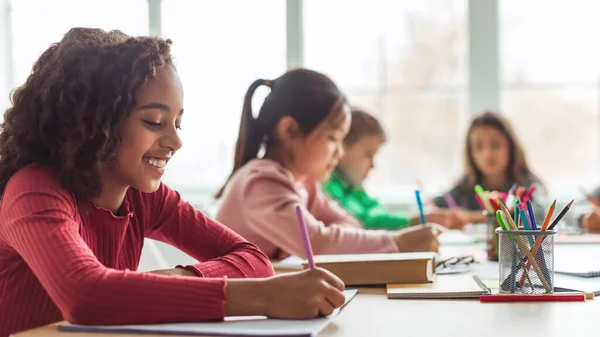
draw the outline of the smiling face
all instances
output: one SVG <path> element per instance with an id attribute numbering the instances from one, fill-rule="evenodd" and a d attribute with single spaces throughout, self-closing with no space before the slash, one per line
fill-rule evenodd
<path id="1" fill-rule="evenodd" d="M 136 104 L 129 117 L 123 124 L 121 128 L 121 142 L 116 154 L 115 159 L 108 172 L 104 176 L 103 184 L 113 189 L 121 187 L 126 188 L 130 186 L 144 192 L 155 192 L 160 185 L 162 175 L 169 160 L 183 144 L 177 132 L 180 128 L 183 111 L 183 89 L 178 75 L 174 67 L 167 65 L 156 70 L 156 78 L 150 80 L 136 92 Z"/>

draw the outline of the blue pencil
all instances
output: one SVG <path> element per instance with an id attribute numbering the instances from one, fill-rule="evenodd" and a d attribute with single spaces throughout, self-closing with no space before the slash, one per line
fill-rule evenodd
<path id="1" fill-rule="evenodd" d="M 520 217 L 519 206 L 520 202 L 517 198 L 515 201 L 514 211 L 515 221 L 516 226 L 519 227 Z"/>
<path id="2" fill-rule="evenodd" d="M 531 226 L 533 230 L 537 230 L 538 229 L 534 213 L 531 201 L 529 200 L 527 200 L 526 205 L 527 203 L 527 208 L 529 213 L 529 217 L 531 221 Z"/>
<path id="3" fill-rule="evenodd" d="M 417 188 L 417 190 L 415 190 L 415 194 L 418 207 L 419 207 L 420 217 L 421 223 L 424 224 L 426 223 L 425 217 L 422 200 L 421 199 L 420 192 Z"/>

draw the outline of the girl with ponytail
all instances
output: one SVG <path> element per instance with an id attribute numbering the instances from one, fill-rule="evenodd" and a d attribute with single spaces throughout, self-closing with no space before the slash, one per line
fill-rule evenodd
<path id="1" fill-rule="evenodd" d="M 334 83 L 325 75 L 305 69 L 294 69 L 272 81 L 260 79 L 255 81 L 248 90 L 244 102 L 232 173 L 224 187 L 215 196 L 223 199 L 216 218 L 250 241 L 256 243 L 271 259 L 280 259 L 291 254 L 305 257 L 294 209 L 299 204 L 302 208 L 315 254 L 395 252 L 402 251 L 438 251 L 438 225 L 429 224 L 394 232 L 366 230 L 362 229 L 360 223 L 322 193 L 317 185 L 327 178 L 338 163 L 343 154 L 343 140 L 349 129 L 351 118 L 349 107 L 344 96 Z M 262 84 L 271 89 L 256 118 L 252 111 L 252 98 L 255 91 Z M 258 158 L 262 148 L 265 154 Z"/>

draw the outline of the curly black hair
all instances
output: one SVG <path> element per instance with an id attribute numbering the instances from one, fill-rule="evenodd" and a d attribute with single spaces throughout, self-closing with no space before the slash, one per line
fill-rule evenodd
<path id="1" fill-rule="evenodd" d="M 135 92 L 145 83 L 156 76 L 156 69 L 173 62 L 170 53 L 171 41 L 155 37 L 131 37 L 117 30 L 107 32 L 99 29 L 85 28 L 74 28 L 65 34 L 60 42 L 52 44 L 33 65 L 32 72 L 24 84 L 13 91 L 11 102 L 12 106 L 4 113 L 4 121 L 0 126 L 0 195 L 13 174 L 25 166 L 32 163 L 51 168 L 56 172 L 63 187 L 71 191 L 77 197 L 91 198 L 98 195 L 102 188 L 100 173 L 113 157 L 120 143 L 119 129 L 135 105 Z"/>

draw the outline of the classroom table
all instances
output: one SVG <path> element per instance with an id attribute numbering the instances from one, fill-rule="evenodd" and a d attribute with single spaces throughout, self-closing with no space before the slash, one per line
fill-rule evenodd
<path id="1" fill-rule="evenodd" d="M 547 303 L 481 303 L 476 300 L 388 300 L 384 294 L 384 289 L 370 289 L 359 294 L 318 337 L 389 336 L 459 336 L 466 337 L 484 336 L 488 337 L 525 336 L 563 337 L 568 336 L 599 336 L 600 332 L 597 325 L 592 322 L 600 318 L 600 299 L 583 302 Z"/>
<path id="2" fill-rule="evenodd" d="M 600 332 L 594 323 L 596 319 L 600 319 L 600 299 L 583 302 L 548 303 L 480 303 L 476 300 L 387 300 L 384 288 L 361 288 L 359 293 L 340 313 L 318 337 L 389 336 L 479 336 L 484 335 L 488 337 L 525 336 L 531 334 L 536 336 L 553 337 L 576 336 L 598 336 Z M 34 337 L 43 336 L 54 337 L 149 336 L 153 335 L 78 333 L 57 333 L 55 324 L 17 334 L 16 337 Z"/>
<path id="3" fill-rule="evenodd" d="M 484 335 L 488 337 L 529 336 L 559 337 L 570 336 L 600 336 L 600 327 L 595 324 L 596 320 L 600 320 L 600 298 L 583 302 L 515 303 L 481 303 L 477 300 L 387 300 L 384 286 L 374 288 L 360 288 L 358 294 L 318 336 L 323 337 L 388 336 L 460 336 L 464 337 Z M 36 337 L 40 336 L 59 337 L 95 337 L 108 336 L 112 337 L 133 336 L 160 337 L 149 335 L 83 333 L 60 333 L 55 330 L 58 323 L 19 333 L 13 336 L 20 337 Z M 450 256 L 471 253 L 482 255 L 481 245 L 473 245 L 441 246 L 440 255 Z M 490 266 L 484 261 L 482 267 Z"/>

